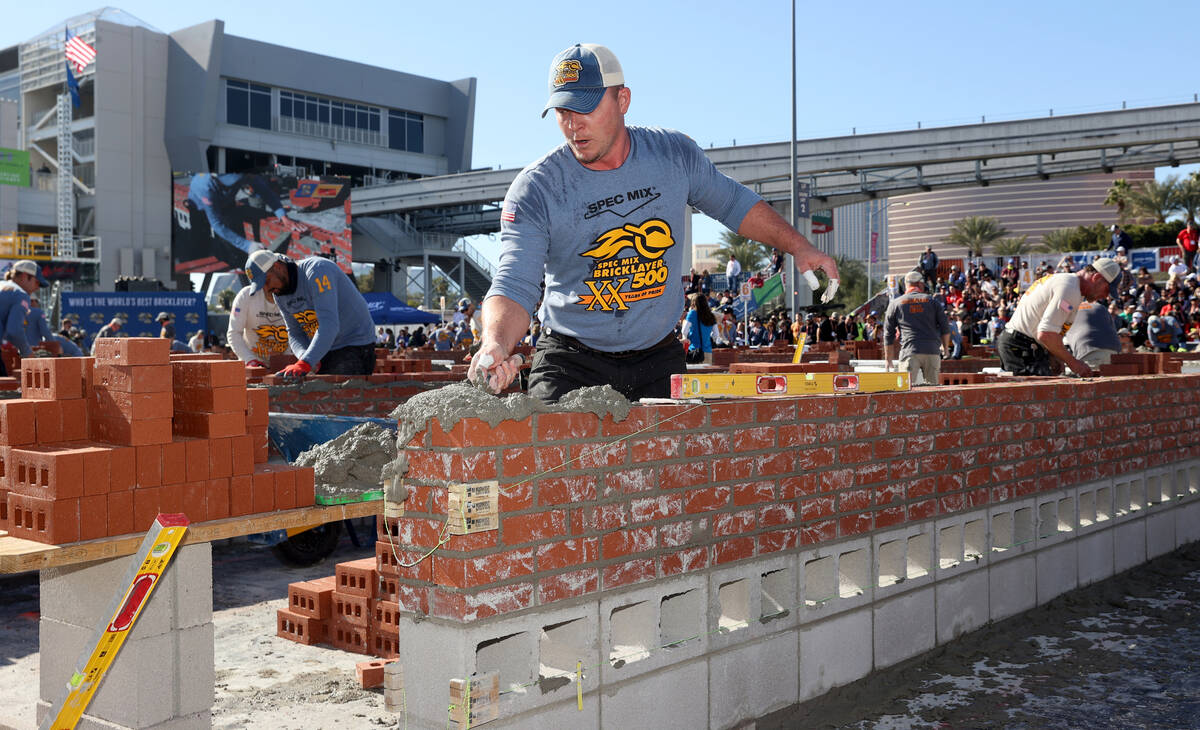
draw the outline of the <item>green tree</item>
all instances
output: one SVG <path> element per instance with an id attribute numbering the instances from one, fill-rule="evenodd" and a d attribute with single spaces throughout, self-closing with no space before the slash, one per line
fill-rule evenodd
<path id="1" fill-rule="evenodd" d="M 1131 187 L 1127 180 L 1122 177 L 1113 181 L 1108 189 L 1103 205 L 1108 206 L 1115 206 L 1117 210 L 1117 217 L 1119 222 L 1123 223 L 1127 221 L 1129 216 L 1130 210 L 1129 198 L 1131 191 Z"/>
<path id="2" fill-rule="evenodd" d="M 225 289 L 218 294 L 217 299 L 217 303 L 219 308 L 225 311 L 232 311 L 232 303 L 236 295 L 235 291 L 231 289 Z"/>
<path id="3" fill-rule="evenodd" d="M 943 239 L 944 242 L 952 245 L 965 247 L 972 257 L 978 258 L 983 255 L 984 248 L 996 241 L 1005 237 L 1009 232 L 995 217 L 970 216 L 955 221 L 948 236 Z"/>
<path id="4" fill-rule="evenodd" d="M 1185 222 L 1197 220 L 1197 214 L 1200 210 L 1200 173 L 1194 172 L 1180 183 L 1177 192 L 1177 206 L 1185 213 Z"/>
<path id="5" fill-rule="evenodd" d="M 770 258 L 770 248 L 764 244 L 751 240 L 732 231 L 724 230 L 721 234 L 720 248 L 715 252 L 715 257 L 723 266 L 728 263 L 731 255 L 735 256 L 741 265 L 744 272 L 749 273 L 764 267 Z"/>
<path id="6" fill-rule="evenodd" d="M 368 293 L 372 292 L 374 288 L 375 272 L 373 267 L 362 275 L 355 277 L 356 286 L 361 293 Z"/>
<path id="7" fill-rule="evenodd" d="M 992 254 L 999 257 L 1013 257 L 1022 256 L 1032 251 L 1032 246 L 1028 241 L 1028 236 L 1024 234 L 1019 236 L 1001 239 L 994 242 L 991 248 Z"/>
<path id="8" fill-rule="evenodd" d="M 1062 228 L 1047 232 L 1043 237 L 1040 249 L 1045 252 L 1052 253 L 1065 253 L 1073 250 L 1072 245 L 1074 233 L 1073 229 L 1067 228 Z"/>
<path id="9" fill-rule="evenodd" d="M 1168 176 L 1162 183 L 1154 180 L 1147 181 L 1131 190 L 1128 196 L 1128 200 L 1133 216 L 1151 218 L 1157 223 L 1164 223 L 1171 213 L 1180 208 L 1179 195 L 1180 184 L 1179 176 Z"/>

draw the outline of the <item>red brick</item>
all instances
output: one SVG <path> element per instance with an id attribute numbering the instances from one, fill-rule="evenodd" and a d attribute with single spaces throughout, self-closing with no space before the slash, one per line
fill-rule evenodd
<path id="1" fill-rule="evenodd" d="M 186 481 L 195 482 L 205 481 L 211 478 L 209 462 L 209 441 L 205 439 L 184 438 L 178 440 L 184 444 L 186 465 L 185 471 Z"/>
<path id="2" fill-rule="evenodd" d="M 12 536 L 46 544 L 61 545 L 79 540 L 79 499 L 45 499 L 35 496 L 24 495 L 13 492 L 8 494 L 9 520 L 9 531 Z"/>
<path id="3" fill-rule="evenodd" d="M 182 510 L 192 524 L 209 520 L 207 505 L 207 483 L 191 483 L 170 487 L 163 487 L 164 491 L 177 491 L 181 493 L 183 505 Z"/>
<path id="4" fill-rule="evenodd" d="M 236 359 L 227 361 L 176 361 L 169 364 L 177 387 L 187 388 L 218 388 L 232 386 L 245 386 L 245 365 Z"/>
<path id="5" fill-rule="evenodd" d="M 207 520 L 218 520 L 230 517 L 230 479 L 226 478 L 209 479 L 203 483 L 204 489 Z"/>
<path id="6" fill-rule="evenodd" d="M 187 481 L 186 444 L 181 440 L 160 445 L 161 450 L 162 470 L 161 482 L 164 487 L 183 483 Z"/>
<path id="7" fill-rule="evenodd" d="M 313 506 L 315 503 L 315 473 L 313 467 L 300 467 L 293 470 L 295 485 L 295 507 L 299 508 Z"/>
<path id="8" fill-rule="evenodd" d="M 629 441 L 632 462 L 636 464 L 668 460 L 679 456 L 681 440 L 680 436 L 653 436 Z"/>
<path id="9" fill-rule="evenodd" d="M 43 400 L 35 402 L 36 435 L 38 444 L 50 444 L 63 440 L 63 412 L 61 402 L 49 400 Z"/>
<path id="10" fill-rule="evenodd" d="M 7 467 L 9 489 L 15 493 L 45 499 L 69 499 L 81 497 L 84 493 L 84 451 L 51 446 L 26 448 L 10 448 Z"/>
<path id="11" fill-rule="evenodd" d="M 765 427 L 747 428 L 743 427 L 733 433 L 733 452 L 740 453 L 772 448 L 775 442 L 775 427 Z"/>
<path id="12" fill-rule="evenodd" d="M 504 544 L 512 546 L 566 535 L 564 513 L 558 510 L 506 517 L 501 520 L 501 536 Z"/>
<path id="13" fill-rule="evenodd" d="M 251 431 L 252 442 L 253 448 L 252 452 L 253 456 L 253 462 L 256 464 L 266 463 L 269 458 L 269 442 L 265 427 L 260 430 L 256 426 L 256 430 Z"/>
<path id="14" fill-rule="evenodd" d="M 764 533 L 757 536 L 757 554 L 764 555 L 768 553 L 794 549 L 799 545 L 799 531 L 796 527 Z"/>
<path id="15" fill-rule="evenodd" d="M 210 413 L 204 413 L 176 411 L 173 420 L 173 433 L 178 436 L 201 438 L 215 438 L 239 436 L 246 434 L 245 416 L 244 412 Z"/>
<path id="16" fill-rule="evenodd" d="M 630 504 L 630 513 L 631 521 L 635 523 L 660 520 L 683 514 L 683 499 L 678 495 L 661 495 L 649 497 L 631 499 Z"/>
<path id="17" fill-rule="evenodd" d="M 282 638 L 305 645 L 312 645 L 329 641 L 329 629 L 327 621 L 298 615 L 287 610 L 279 609 L 277 613 L 277 637 Z"/>
<path id="18" fill-rule="evenodd" d="M 580 570 L 558 574 L 541 578 L 538 582 L 538 604 L 545 604 L 557 601 L 595 593 L 599 590 L 599 574 L 597 568 L 588 568 Z"/>
<path id="19" fill-rule="evenodd" d="M 261 467 L 252 475 L 251 504 L 253 514 L 273 511 L 275 507 L 274 501 L 275 495 L 276 473 L 272 470 Z"/>
<path id="20" fill-rule="evenodd" d="M 227 386 L 218 388 L 196 387 L 176 387 L 173 392 L 173 406 L 175 411 L 214 413 L 229 412 L 247 412 L 248 396 L 245 386 Z"/>
<path id="21" fill-rule="evenodd" d="M 629 468 L 610 471 L 605 474 L 606 490 L 605 497 L 615 494 L 635 494 L 650 491 L 657 487 L 653 468 Z"/>
<path id="22" fill-rule="evenodd" d="M 731 491 L 728 486 L 713 486 L 688 491 L 684 497 L 684 511 L 690 514 L 709 512 L 720 509 L 729 505 Z"/>
<path id="23" fill-rule="evenodd" d="M 93 371 L 94 387 L 132 393 L 169 392 L 172 388 L 172 371 L 169 365 L 116 366 L 97 364 Z"/>
<path id="24" fill-rule="evenodd" d="M 108 524 L 107 535 L 114 536 L 127 534 L 134 532 L 134 510 L 133 491 L 129 490 L 109 492 L 106 496 Z"/>
<path id="25" fill-rule="evenodd" d="M 39 401 L 27 399 L 0 400 L 0 444 L 7 445 L 25 445 L 37 443 L 36 426 L 36 405 Z"/>
<path id="26" fill-rule="evenodd" d="M 148 530 L 161 510 L 160 497 L 160 486 L 151 488 L 137 489 L 132 492 L 133 498 L 133 515 L 134 521 L 133 532 L 142 532 Z"/>
<path id="27" fill-rule="evenodd" d="M 837 538 L 837 531 L 838 525 L 836 521 L 832 520 L 824 520 L 826 521 L 817 522 L 801 528 L 800 541 L 801 545 L 812 545 L 821 543 L 831 541 Z"/>
<path id="28" fill-rule="evenodd" d="M 707 420 L 707 407 L 692 405 L 665 405 L 653 407 L 654 419 L 652 423 L 657 422 L 659 431 L 692 430 L 702 428 Z"/>
<path id="29" fill-rule="evenodd" d="M 364 597 L 350 594 L 335 590 L 332 597 L 333 609 L 333 622 L 338 623 L 344 623 L 365 628 L 369 628 L 371 617 L 370 603 L 371 599 Z"/>
<path id="30" fill-rule="evenodd" d="M 338 563 L 335 568 L 335 592 L 366 598 L 375 598 L 377 581 L 376 562 L 375 557 L 372 557 Z"/>
<path id="31" fill-rule="evenodd" d="M 106 494 L 98 494 L 79 498 L 79 540 L 93 540 L 108 536 L 108 502 Z"/>
<path id="32" fill-rule="evenodd" d="M 563 477 L 539 480 L 537 484 L 538 503 L 543 506 L 564 505 L 595 500 L 597 491 L 595 477 L 586 475 L 571 477 Z"/>
<path id="33" fill-rule="evenodd" d="M 602 589 L 608 590 L 654 579 L 656 574 L 654 560 L 650 558 L 642 558 L 621 563 L 605 566 L 601 572 Z"/>
<path id="34" fill-rule="evenodd" d="M 659 481 L 659 487 L 665 490 L 702 485 L 709 482 L 710 478 L 707 462 L 692 462 L 679 464 L 666 464 L 661 467 Z"/>
<path id="35" fill-rule="evenodd" d="M 756 546 L 754 537 L 747 536 L 731 538 L 714 545 L 714 565 L 754 557 Z"/>
<path id="36" fill-rule="evenodd" d="M 58 401 L 62 409 L 62 440 L 67 441 L 79 441 L 89 439 L 88 399 L 80 398 Z"/>
<path id="37" fill-rule="evenodd" d="M 916 521 L 928 518 L 936 514 L 937 502 L 933 499 L 928 499 L 908 505 L 907 509 L 908 517 L 908 521 Z"/>
<path id="38" fill-rule="evenodd" d="M 88 400 L 91 417 L 110 418 L 118 418 L 128 421 L 169 418 L 173 415 L 170 392 L 131 393 L 105 388 L 94 388 Z"/>
<path id="39" fill-rule="evenodd" d="M 297 505 L 296 500 L 296 474 L 298 470 L 292 467 L 282 465 L 276 469 L 276 474 L 274 508 L 278 510 L 294 509 Z"/>
<path id="40" fill-rule="evenodd" d="M 135 485 L 139 488 L 162 486 L 162 471 L 163 461 L 161 445 L 135 447 L 136 456 L 137 480 Z"/>
<path id="41" fill-rule="evenodd" d="M 759 482 L 734 484 L 732 496 L 734 506 L 743 506 L 773 501 L 775 500 L 775 488 L 773 482 Z"/>
<path id="42" fill-rule="evenodd" d="M 111 491 L 129 490 L 134 488 L 136 481 L 136 448 L 127 446 L 111 447 L 109 454 L 110 462 L 110 471 L 109 478 Z"/>
<path id="43" fill-rule="evenodd" d="M 705 547 L 693 547 L 679 550 L 662 556 L 661 561 L 661 572 L 663 577 L 680 574 L 694 570 L 701 570 L 709 567 L 709 549 Z"/>
<path id="44" fill-rule="evenodd" d="M 592 438 L 598 434 L 599 422 L 595 415 L 587 413 L 567 412 L 563 413 L 536 413 L 538 441 L 570 440 Z"/>
<path id="45" fill-rule="evenodd" d="M 537 572 L 545 572 L 592 562 L 598 559 L 599 543 L 598 538 L 577 538 L 541 545 L 536 548 Z"/>
<path id="46" fill-rule="evenodd" d="M 249 435 L 231 437 L 231 467 L 233 475 L 248 475 L 253 473 L 254 467 L 254 451 L 253 438 Z"/>
<path id="47" fill-rule="evenodd" d="M 229 479 L 229 516 L 234 517 L 248 515 L 253 513 L 253 477 L 249 475 L 239 475 Z"/>
<path id="48" fill-rule="evenodd" d="M 354 653 L 365 654 L 369 652 L 369 631 L 365 625 L 356 625 L 334 617 L 329 623 L 329 643 L 336 648 Z"/>
<path id="49" fill-rule="evenodd" d="M 185 506 L 183 484 L 170 487 L 159 487 L 159 507 L 161 513 L 166 514 L 184 513 Z"/>
<path id="50" fill-rule="evenodd" d="M 92 418 L 90 424 L 93 440 L 116 445 L 135 446 L 168 443 L 171 439 L 171 419 L 151 419 L 131 422 L 118 418 Z"/>
<path id="51" fill-rule="evenodd" d="M 96 340 L 93 355 L 98 364 L 109 365 L 168 365 L 170 361 L 170 342 L 164 338 L 152 337 L 119 337 L 117 338 L 101 338 Z"/>
<path id="52" fill-rule="evenodd" d="M 209 470 L 210 478 L 226 478 L 233 475 L 233 438 L 217 438 L 209 440 Z"/>
<path id="53" fill-rule="evenodd" d="M 246 388 L 246 420 L 247 426 L 267 426 L 269 409 L 269 391 L 265 388 Z"/>
<path id="54" fill-rule="evenodd" d="M 601 557 L 606 560 L 652 550 L 656 547 L 656 533 L 654 527 L 642 527 L 622 530 L 604 535 L 601 540 Z"/>
<path id="55" fill-rule="evenodd" d="M 83 397 L 85 380 L 84 367 L 90 368 L 90 358 L 26 358 L 21 361 L 21 387 L 22 397 L 50 400 L 79 399 Z"/>

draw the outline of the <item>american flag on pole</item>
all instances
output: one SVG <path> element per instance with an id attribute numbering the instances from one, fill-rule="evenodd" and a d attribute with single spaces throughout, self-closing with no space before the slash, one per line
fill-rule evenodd
<path id="1" fill-rule="evenodd" d="M 84 70 L 96 57 L 96 50 L 76 35 L 72 36 L 68 28 L 66 34 L 65 52 L 68 62 L 73 65 L 77 73 L 82 74 Z"/>

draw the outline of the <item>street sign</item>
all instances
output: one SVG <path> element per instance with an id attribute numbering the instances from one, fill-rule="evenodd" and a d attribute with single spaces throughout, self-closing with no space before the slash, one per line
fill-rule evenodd
<path id="1" fill-rule="evenodd" d="M 796 204 L 797 218 L 802 218 L 806 219 L 810 217 L 809 206 L 809 199 L 810 185 L 806 182 L 797 182 L 797 199 Z"/>
<path id="2" fill-rule="evenodd" d="M 749 282 L 743 282 L 740 286 L 739 296 L 744 301 L 749 301 L 752 297 L 752 288 Z"/>
<path id="3" fill-rule="evenodd" d="M 812 232 L 815 234 L 822 234 L 831 232 L 834 228 L 833 219 L 833 210 L 819 210 L 812 213 Z"/>
<path id="4" fill-rule="evenodd" d="M 30 157 L 28 151 L 4 148 L 0 148 L 0 184 L 28 187 L 30 183 Z"/>
<path id="5" fill-rule="evenodd" d="M 870 247 L 870 262 L 874 263 L 878 262 L 877 253 L 877 247 L 879 234 L 875 231 L 871 232 Z"/>

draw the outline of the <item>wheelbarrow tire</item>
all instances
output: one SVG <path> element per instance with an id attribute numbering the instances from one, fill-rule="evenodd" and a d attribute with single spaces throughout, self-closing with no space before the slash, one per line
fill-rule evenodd
<path id="1" fill-rule="evenodd" d="M 272 547 L 273 552 L 280 561 L 288 565 L 299 567 L 306 567 L 322 562 L 336 550 L 342 531 L 341 521 L 331 521 L 315 528 L 299 533 Z"/>

